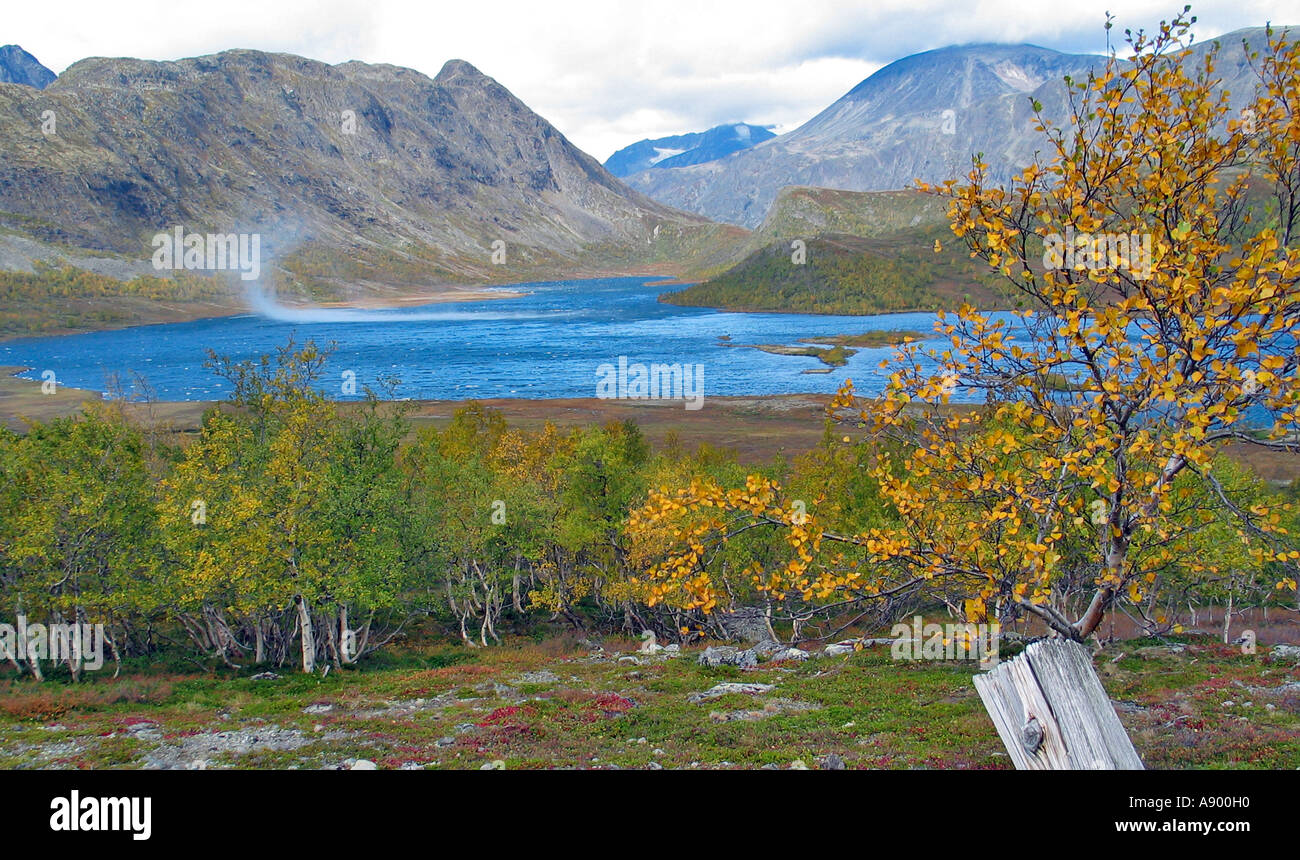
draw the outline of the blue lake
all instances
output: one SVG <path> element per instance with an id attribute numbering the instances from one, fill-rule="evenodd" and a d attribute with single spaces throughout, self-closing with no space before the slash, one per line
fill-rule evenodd
<path id="1" fill-rule="evenodd" d="M 644 278 L 613 278 L 519 285 L 507 289 L 528 292 L 523 298 L 427 305 L 388 310 L 331 309 L 300 312 L 271 307 L 258 314 L 66 336 L 30 338 L 0 343 L 0 365 L 25 365 L 34 369 L 21 375 L 34 380 L 50 369 L 61 385 L 104 391 L 112 374 L 128 381 L 132 373 L 141 373 L 160 400 L 205 400 L 221 398 L 228 386 L 203 365 L 209 349 L 238 360 L 271 353 L 290 339 L 336 345 L 320 389 L 341 400 L 344 371 L 354 372 L 358 391 L 387 375 L 401 380 L 395 396 L 435 399 L 596 397 L 597 368 L 604 363 L 679 363 L 703 366 L 703 396 L 833 392 L 846 377 L 862 392 L 879 391 L 884 380 L 878 365 L 893 349 L 860 349 L 845 366 L 826 374 L 805 374 L 800 371 L 824 367 L 815 358 L 777 355 L 725 346 L 718 336 L 727 334 L 735 344 L 795 344 L 800 338 L 890 329 L 932 332 L 933 313 L 856 316 L 737 313 L 660 304 L 656 297 L 666 289 Z"/>

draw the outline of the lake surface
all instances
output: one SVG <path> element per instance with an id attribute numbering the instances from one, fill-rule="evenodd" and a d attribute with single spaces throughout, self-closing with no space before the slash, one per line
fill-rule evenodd
<path id="1" fill-rule="evenodd" d="M 40 380 L 44 371 L 52 369 L 59 384 L 102 391 L 115 373 L 125 381 L 138 371 L 161 400 L 220 399 L 229 387 L 203 365 L 209 349 L 239 360 L 272 353 L 290 339 L 337 345 L 319 387 L 331 396 L 342 400 L 345 371 L 355 374 L 357 392 L 387 375 L 401 380 L 394 396 L 431 399 L 595 397 L 601 364 L 677 363 L 703 366 L 703 396 L 833 392 L 848 377 L 861 392 L 879 392 L 884 382 L 878 363 L 892 354 L 892 348 L 861 349 L 842 367 L 825 374 L 805 374 L 800 371 L 825 367 L 816 358 L 778 355 L 722 345 L 721 334 L 738 344 L 796 344 L 799 338 L 898 329 L 932 332 L 933 313 L 850 316 L 739 313 L 661 304 L 656 299 L 666 288 L 640 277 L 525 284 L 502 289 L 528 292 L 523 298 L 427 305 L 388 310 L 326 309 L 300 312 L 262 304 L 258 314 L 66 336 L 30 338 L 0 343 L 0 365 L 32 366 L 22 377 Z M 953 399 L 970 399 L 962 390 Z"/>

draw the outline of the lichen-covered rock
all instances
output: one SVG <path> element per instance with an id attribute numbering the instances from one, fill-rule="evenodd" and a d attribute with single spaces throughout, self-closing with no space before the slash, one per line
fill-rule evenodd
<path id="1" fill-rule="evenodd" d="M 758 664 L 757 655 L 753 649 L 740 650 L 733 646 L 712 646 L 705 649 L 696 661 L 701 665 L 712 667 L 727 665 L 736 666 L 740 668 L 755 668 Z"/>
<path id="2" fill-rule="evenodd" d="M 846 766 L 843 760 L 838 754 L 830 753 L 819 760 L 820 769 L 827 770 L 845 770 Z"/>
<path id="3" fill-rule="evenodd" d="M 688 697 L 688 701 L 695 703 L 717 698 L 722 696 L 736 693 L 754 695 L 765 693 L 774 689 L 774 685 L 757 683 L 736 683 L 732 682 L 715 685 L 707 691 L 691 693 Z"/>
<path id="4" fill-rule="evenodd" d="M 1271 650 L 1272 657 L 1276 659 L 1300 660 L 1300 646 L 1294 645 L 1280 644 L 1274 646 Z"/>

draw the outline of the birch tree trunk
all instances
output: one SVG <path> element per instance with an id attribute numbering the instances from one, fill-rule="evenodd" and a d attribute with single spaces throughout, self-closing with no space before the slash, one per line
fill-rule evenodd
<path id="1" fill-rule="evenodd" d="M 309 607 L 304 597 L 300 594 L 297 599 L 301 639 L 302 669 L 304 673 L 313 673 L 315 667 L 316 645 L 313 624 Z"/>

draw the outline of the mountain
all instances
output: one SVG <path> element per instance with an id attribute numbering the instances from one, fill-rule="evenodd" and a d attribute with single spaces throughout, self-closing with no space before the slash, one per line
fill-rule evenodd
<path id="1" fill-rule="evenodd" d="M 1064 53 L 1030 45 L 974 45 L 943 48 L 905 57 L 877 71 L 798 129 L 714 162 L 667 170 L 645 170 L 627 177 L 627 184 L 662 202 L 719 220 L 751 227 L 760 225 L 781 187 L 792 185 L 863 191 L 912 188 L 916 179 L 934 182 L 966 175 L 974 153 L 983 153 L 994 181 L 1005 181 L 1042 146 L 1042 137 L 1034 128 L 1030 99 L 1038 100 L 1049 118 L 1064 116 L 1066 106 L 1063 76 L 1081 77 L 1105 61 L 1097 56 Z M 1223 47 L 1218 72 L 1237 101 L 1249 91 L 1252 74 L 1240 42 L 1247 37 L 1255 46 L 1265 42 L 1263 28 L 1237 31 L 1218 38 Z M 1193 58 L 1202 57 L 1209 43 L 1194 47 Z"/>
<path id="2" fill-rule="evenodd" d="M 749 238 L 750 248 L 776 240 L 787 240 L 833 234 L 844 234 L 866 238 L 923 232 L 932 227 L 948 225 L 946 200 L 914 190 L 859 192 L 788 185 L 780 190 L 762 222 Z"/>
<path id="3" fill-rule="evenodd" d="M 913 190 L 862 192 L 790 186 L 780 189 L 762 224 L 738 247 L 730 263 L 707 273 L 701 282 L 661 297 L 666 303 L 740 310 L 843 314 L 871 314 L 956 307 L 966 301 L 988 310 L 1010 307 L 1010 300 L 982 262 L 971 260 L 964 244 L 953 240 L 946 215 L 947 201 Z M 803 263 L 795 266 L 796 250 Z"/>
<path id="4" fill-rule="evenodd" d="M 616 176 L 625 177 L 643 170 L 681 167 L 713 161 L 775 137 L 773 133 L 765 127 L 740 123 L 714 127 L 708 131 L 640 141 L 617 151 L 603 165 Z"/>
<path id="5" fill-rule="evenodd" d="M 95 58 L 76 62 L 43 91 L 0 84 L 0 228 L 35 241 L 147 260 L 152 253 L 151 236 L 173 230 L 259 233 L 266 266 L 287 285 L 326 294 L 363 291 L 375 285 L 522 280 L 602 269 L 680 264 L 715 253 L 735 231 L 663 205 L 629 189 L 498 83 L 464 61 L 452 60 L 432 79 L 407 68 L 351 62 L 333 66 L 291 55 L 236 50 L 172 62 Z M 49 110 L 58 120 L 52 134 L 31 118 Z M 494 242 L 504 242 L 504 262 L 493 260 Z"/>
<path id="6" fill-rule="evenodd" d="M 32 87 L 36 89 L 43 89 L 56 79 L 56 75 L 36 60 L 36 58 L 17 45 L 0 46 L 0 83 L 14 83 Z"/>
<path id="7" fill-rule="evenodd" d="M 951 236 L 943 226 L 874 238 L 829 234 L 807 239 L 800 248 L 804 261 L 794 265 L 790 241 L 773 242 L 757 249 L 728 270 L 702 282 L 659 297 L 664 303 L 742 311 L 852 315 L 952 309 L 967 301 L 983 309 L 1003 309 L 1011 306 L 1011 301 L 983 264 L 971 260 L 965 248 L 951 242 L 937 254 L 933 250 L 934 239 Z M 918 240 L 923 237 L 929 240 L 929 246 Z"/>

